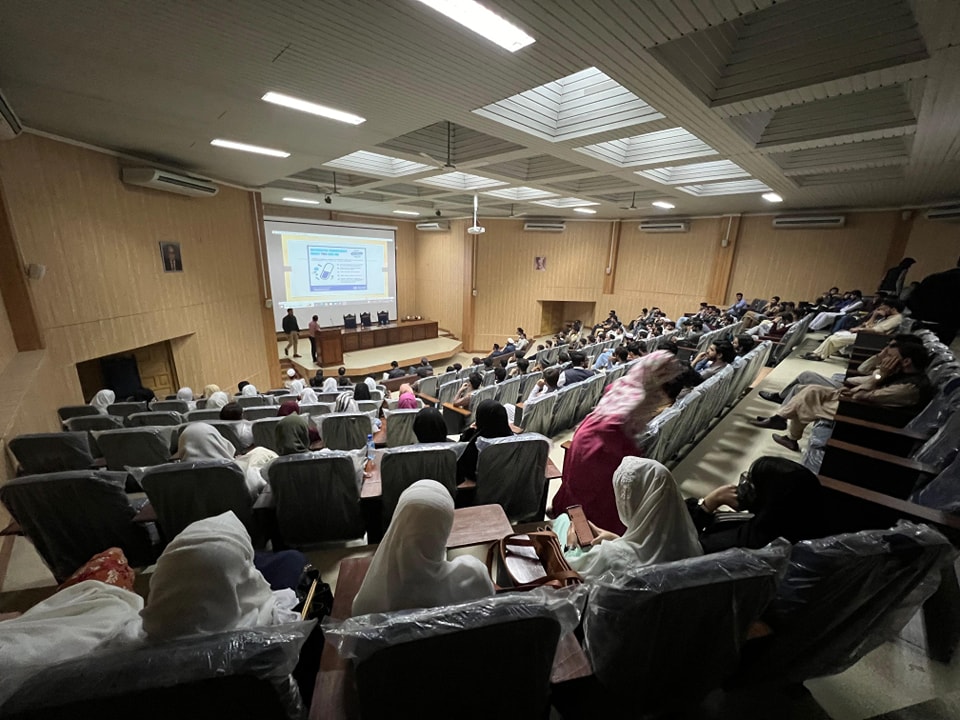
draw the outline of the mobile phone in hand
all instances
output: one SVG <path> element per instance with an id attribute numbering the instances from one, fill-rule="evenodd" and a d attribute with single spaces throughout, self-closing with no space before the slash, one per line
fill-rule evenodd
<path id="1" fill-rule="evenodd" d="M 596 537 L 586 517 L 581 505 L 574 505 L 565 509 L 569 516 L 577 538 L 578 546 L 583 547 L 590 546 L 592 542 Z"/>

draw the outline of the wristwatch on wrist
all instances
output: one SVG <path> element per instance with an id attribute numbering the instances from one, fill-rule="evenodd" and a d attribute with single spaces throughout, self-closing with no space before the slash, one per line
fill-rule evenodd
<path id="1" fill-rule="evenodd" d="M 698 500 L 697 504 L 698 508 L 699 508 L 708 514 L 712 512 L 707 508 L 704 496 Z"/>

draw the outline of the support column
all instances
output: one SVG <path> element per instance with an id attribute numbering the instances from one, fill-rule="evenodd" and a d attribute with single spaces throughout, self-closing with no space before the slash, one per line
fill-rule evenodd
<path id="1" fill-rule="evenodd" d="M 707 301 L 718 306 L 723 306 L 727 302 L 737 241 L 740 235 L 742 215 L 726 215 L 721 218 L 718 236 L 715 242 L 716 252 L 714 256 L 713 265 L 706 293 Z"/>
<path id="2" fill-rule="evenodd" d="M 14 234 L 2 186 L 0 184 L 0 292 L 18 351 L 23 352 L 44 349 L 44 343 L 29 289 L 26 271 Z"/>

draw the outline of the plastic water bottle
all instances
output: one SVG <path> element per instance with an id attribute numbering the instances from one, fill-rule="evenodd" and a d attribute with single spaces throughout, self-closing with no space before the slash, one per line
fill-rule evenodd
<path id="1" fill-rule="evenodd" d="M 368 466 L 372 466 L 375 456 L 375 444 L 374 439 L 372 434 L 367 434 L 367 441 L 366 445 L 367 449 L 367 455 L 366 457 Z"/>

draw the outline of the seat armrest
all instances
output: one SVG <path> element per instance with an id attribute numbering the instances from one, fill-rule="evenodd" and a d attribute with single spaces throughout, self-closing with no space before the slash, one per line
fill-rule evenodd
<path id="1" fill-rule="evenodd" d="M 839 404 L 837 415 L 856 418 L 901 428 L 914 418 L 918 411 L 917 407 L 889 407 L 866 403 L 849 399 L 842 399 Z"/>
<path id="2" fill-rule="evenodd" d="M 942 527 L 960 531 L 960 516 L 931 508 L 855 485 L 826 476 L 818 476 L 821 486 L 869 502 L 877 504 L 901 514 L 926 522 L 931 522 Z"/>
<path id="3" fill-rule="evenodd" d="M 827 448 L 834 448 L 894 466 L 917 472 L 935 475 L 940 472 L 937 468 L 919 462 L 880 451 L 867 448 L 831 438 L 827 443 Z"/>
<path id="4" fill-rule="evenodd" d="M 149 501 L 142 506 L 137 514 L 133 517 L 133 522 L 144 524 L 147 523 L 153 523 L 157 522 L 157 518 L 156 511 Z"/>
<path id="5" fill-rule="evenodd" d="M 832 435 L 833 439 L 903 457 L 909 456 L 919 444 L 923 443 L 928 438 L 923 433 L 856 417 L 839 415 L 834 418 L 835 425 Z"/>
<path id="6" fill-rule="evenodd" d="M 439 399 L 419 392 L 415 392 L 414 395 L 425 403 L 425 405 L 434 406 L 439 405 Z"/>
<path id="7" fill-rule="evenodd" d="M 468 419 L 471 414 L 469 410 L 461 408 L 456 406 L 451 403 L 444 403 L 442 408 L 458 414 Z"/>

